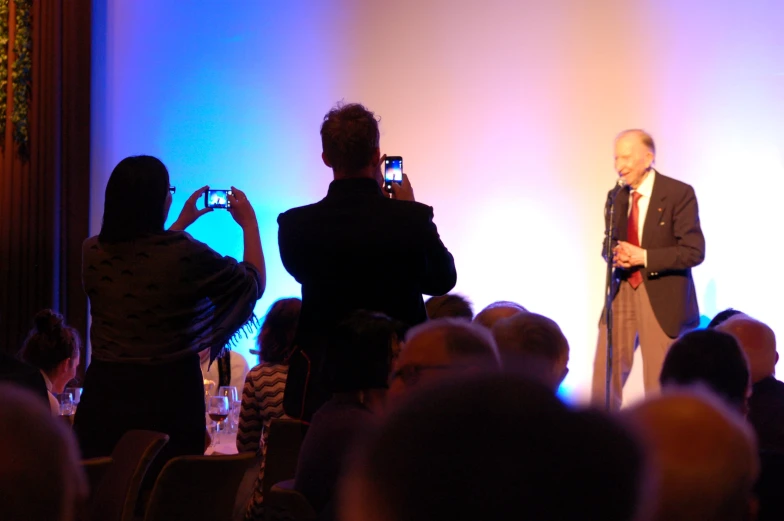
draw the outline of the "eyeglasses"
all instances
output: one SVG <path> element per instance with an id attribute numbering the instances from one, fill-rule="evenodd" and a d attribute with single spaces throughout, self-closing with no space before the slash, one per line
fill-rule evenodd
<path id="1" fill-rule="evenodd" d="M 171 194 L 175 194 L 176 190 L 176 188 L 175 186 L 171 186 L 170 185 L 169 190 L 171 193 Z"/>

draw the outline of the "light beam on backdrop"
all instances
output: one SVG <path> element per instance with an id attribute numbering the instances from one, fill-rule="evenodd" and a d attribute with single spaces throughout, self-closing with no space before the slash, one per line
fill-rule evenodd
<path id="1" fill-rule="evenodd" d="M 562 391 L 578 399 L 587 397 L 603 293 L 602 210 L 606 191 L 616 182 L 612 167 L 612 139 L 622 128 L 645 127 L 657 140 L 657 168 L 696 187 L 707 244 L 707 261 L 694 271 L 702 313 L 709 315 L 730 305 L 748 312 L 781 331 L 784 326 L 777 297 L 784 283 L 773 277 L 760 284 L 760 270 L 775 257 L 770 230 L 780 230 L 783 222 L 773 195 L 782 192 L 784 120 L 784 17 L 775 0 L 718 4 L 712 1 L 498 0 L 479 2 L 428 1 L 257 1 L 95 0 L 93 107 L 92 232 L 99 231 L 104 186 L 113 166 L 126 155 L 145 153 L 159 156 L 168 166 L 177 189 L 173 208 L 178 211 L 188 194 L 204 184 L 223 189 L 233 184 L 247 192 L 257 211 L 268 268 L 268 288 L 255 310 L 260 317 L 276 298 L 299 294 L 299 287 L 282 268 L 277 249 L 277 215 L 288 208 L 318 200 L 325 194 L 332 173 L 321 164 L 318 130 L 323 116 L 337 100 L 360 101 L 381 116 L 382 152 L 403 156 L 418 200 L 435 207 L 435 221 L 458 266 L 458 290 L 480 308 L 494 300 L 514 300 L 559 322 L 572 347 L 570 370 Z M 226 212 L 214 211 L 188 231 L 223 254 L 241 257 L 241 232 Z M 633 377 L 627 397 L 639 395 L 642 382 Z M 253 343 L 249 338 L 237 348 L 245 355 Z"/>

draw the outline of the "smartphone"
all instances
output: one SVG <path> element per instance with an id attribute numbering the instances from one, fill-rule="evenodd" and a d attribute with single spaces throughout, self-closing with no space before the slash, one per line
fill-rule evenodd
<path id="1" fill-rule="evenodd" d="M 208 190 L 204 196 L 204 203 L 206 208 L 213 208 L 226 209 L 230 208 L 230 203 L 228 196 L 232 194 L 231 190 Z"/>
<path id="2" fill-rule="evenodd" d="M 403 174 L 403 160 L 401 156 L 387 156 L 385 160 L 384 178 L 385 186 L 388 191 L 391 191 L 391 184 L 394 183 L 402 184 Z"/>

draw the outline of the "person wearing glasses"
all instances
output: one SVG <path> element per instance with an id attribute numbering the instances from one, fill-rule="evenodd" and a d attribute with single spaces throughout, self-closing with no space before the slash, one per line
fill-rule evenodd
<path id="1" fill-rule="evenodd" d="M 199 352 L 209 348 L 211 361 L 220 354 L 240 329 L 253 323 L 255 305 L 266 287 L 265 263 L 254 209 L 243 192 L 232 187 L 230 214 L 243 230 L 244 254 L 242 262 L 221 255 L 183 230 L 211 209 L 198 209 L 196 205 L 208 187 L 199 188 L 189 197 L 174 224 L 167 231 L 164 227 L 176 188 L 170 185 L 169 172 L 160 160 L 149 155 L 124 158 L 113 171 L 107 185 L 100 234 L 86 240 L 83 246 L 82 284 L 90 302 L 92 359 L 88 368 L 74 426 L 84 458 L 108 456 L 119 439 L 130 429 L 146 429 L 168 434 L 170 439 L 156 460 L 156 469 L 173 456 L 204 453 L 205 408 Z"/>

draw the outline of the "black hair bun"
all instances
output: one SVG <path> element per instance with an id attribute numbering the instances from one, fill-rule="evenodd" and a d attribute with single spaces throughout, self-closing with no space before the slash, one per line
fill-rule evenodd
<path id="1" fill-rule="evenodd" d="M 36 314 L 34 321 L 35 328 L 42 333 L 51 333 L 63 327 L 64 319 L 62 315 L 50 309 L 44 309 Z"/>

